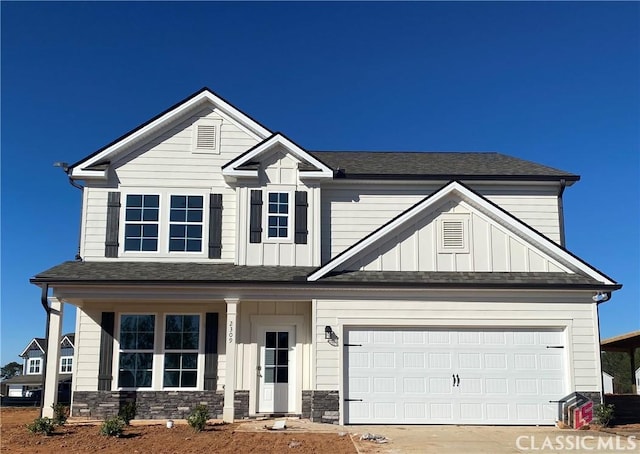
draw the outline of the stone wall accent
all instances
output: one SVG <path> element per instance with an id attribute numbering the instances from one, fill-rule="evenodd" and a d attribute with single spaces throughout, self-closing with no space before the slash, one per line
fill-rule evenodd
<path id="1" fill-rule="evenodd" d="M 136 419 L 185 419 L 198 404 L 206 405 L 212 418 L 222 419 L 222 414 L 224 395 L 224 391 L 75 391 L 73 395 L 73 400 L 70 413 L 74 417 L 85 417 L 93 419 L 103 419 L 117 415 L 121 407 L 129 402 L 135 402 L 137 406 Z M 247 391 L 246 412 L 248 412 L 248 393 Z"/>
<path id="2" fill-rule="evenodd" d="M 304 418 L 305 410 L 305 393 L 309 393 L 309 397 L 307 398 L 310 402 L 310 408 L 307 409 L 310 415 L 309 417 L 311 421 L 316 422 L 332 424 L 338 424 L 340 415 L 339 410 L 339 391 L 324 391 L 314 390 L 312 391 L 303 391 L 303 407 L 302 412 Z"/>
<path id="3" fill-rule="evenodd" d="M 313 391 L 309 390 L 302 390 L 302 408 L 301 417 L 307 419 L 311 419 L 311 411 L 312 405 Z"/>
<path id="4" fill-rule="evenodd" d="M 249 390 L 236 390 L 234 393 L 234 419 L 245 419 L 249 417 Z"/>

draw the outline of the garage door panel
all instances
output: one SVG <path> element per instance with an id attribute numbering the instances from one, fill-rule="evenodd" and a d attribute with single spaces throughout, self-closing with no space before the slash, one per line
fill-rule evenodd
<path id="1" fill-rule="evenodd" d="M 362 328 L 346 328 L 345 334 L 345 368 L 347 376 L 345 382 L 345 423 L 417 423 L 520 424 L 554 424 L 556 406 L 549 400 L 557 400 L 566 394 L 565 383 L 564 351 L 562 347 L 563 334 L 561 330 L 523 329 Z"/>

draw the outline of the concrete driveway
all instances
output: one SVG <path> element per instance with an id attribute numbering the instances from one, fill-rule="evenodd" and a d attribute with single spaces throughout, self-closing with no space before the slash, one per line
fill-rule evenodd
<path id="1" fill-rule="evenodd" d="M 286 432 L 327 432 L 351 437 L 359 453 L 366 454 L 432 453 L 483 454 L 529 453 L 534 454 L 563 453 L 640 453 L 640 428 L 631 432 L 608 433 L 589 430 L 577 430 L 560 429 L 550 426 L 541 427 L 529 426 L 465 426 L 431 425 L 427 426 L 413 425 L 363 425 L 343 426 L 313 423 L 306 419 L 286 418 Z M 239 423 L 238 431 L 263 431 L 274 424 L 275 420 L 250 420 Z M 387 439 L 386 443 L 379 444 L 373 441 L 361 440 L 361 436 L 366 433 L 383 436 Z M 332 452 L 328 446 L 326 452 Z"/>
<path id="2" fill-rule="evenodd" d="M 595 431 L 558 429 L 553 427 L 509 426 L 350 426 L 346 428 L 352 435 L 358 451 L 362 453 L 443 453 L 482 454 L 525 453 L 539 454 L 554 453 L 601 453 L 624 452 L 640 453 L 640 438 L 627 434 L 623 436 Z M 389 439 L 388 443 L 380 444 L 370 441 L 360 440 L 360 436 L 365 433 L 381 434 Z"/>

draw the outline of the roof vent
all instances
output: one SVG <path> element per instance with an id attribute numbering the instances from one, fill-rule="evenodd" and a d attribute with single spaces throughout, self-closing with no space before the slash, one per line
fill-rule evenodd
<path id="1" fill-rule="evenodd" d="M 444 215 L 438 224 L 440 225 L 438 247 L 440 253 L 449 252 L 464 253 L 468 252 L 469 246 L 468 235 L 468 227 L 469 217 L 464 215 L 457 215 Z"/>
<path id="2" fill-rule="evenodd" d="M 216 146 L 216 125 L 198 125 L 197 130 L 197 142 L 196 147 L 199 149 L 204 149 L 215 150 Z"/>

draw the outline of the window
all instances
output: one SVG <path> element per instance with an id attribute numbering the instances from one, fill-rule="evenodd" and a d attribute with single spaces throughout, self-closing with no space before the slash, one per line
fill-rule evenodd
<path id="1" fill-rule="evenodd" d="M 120 322 L 120 341 L 118 387 L 126 388 L 152 387 L 152 378 L 155 324 L 155 316 L 150 314 L 136 315 L 122 315 Z"/>
<path id="2" fill-rule="evenodd" d="M 289 194 L 285 192 L 270 192 L 268 195 L 268 238 L 288 238 L 289 214 Z"/>
<path id="3" fill-rule="evenodd" d="M 60 373 L 72 373 L 72 369 L 73 357 L 63 357 L 61 358 L 60 369 Z"/>
<path id="4" fill-rule="evenodd" d="M 164 345 L 165 350 L 164 359 L 163 387 L 190 388 L 196 387 L 197 383 L 198 356 L 200 332 L 200 315 L 166 315 Z"/>
<path id="5" fill-rule="evenodd" d="M 289 346 L 289 333 L 285 331 L 281 332 L 276 332 L 266 331 L 265 348 L 265 383 L 288 383 Z"/>
<path id="6" fill-rule="evenodd" d="M 125 251 L 158 251 L 158 232 L 159 210 L 159 195 L 127 195 L 126 204 L 125 223 Z"/>
<path id="7" fill-rule="evenodd" d="M 30 358 L 28 361 L 28 374 L 42 374 L 41 370 L 42 358 Z"/>
<path id="8" fill-rule="evenodd" d="M 203 196 L 197 196 L 171 195 L 169 239 L 169 251 L 194 252 L 202 252 L 203 213 Z"/>

